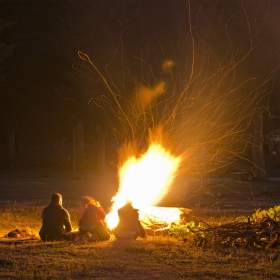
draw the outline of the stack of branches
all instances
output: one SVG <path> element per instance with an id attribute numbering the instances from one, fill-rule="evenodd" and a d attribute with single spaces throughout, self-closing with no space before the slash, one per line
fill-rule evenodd
<path id="1" fill-rule="evenodd" d="M 254 222 L 250 221 L 250 219 L 246 222 L 234 222 L 221 225 L 217 227 L 200 228 L 199 230 L 192 231 L 195 235 L 198 242 L 197 246 L 198 245 L 203 246 L 211 245 L 209 246 L 218 246 L 235 247 L 265 249 L 276 247 L 280 245 L 280 222 L 276 221 L 268 216 L 260 219 Z"/>
<path id="2" fill-rule="evenodd" d="M 4 238 L 16 238 L 20 239 L 27 238 L 35 238 L 36 236 L 30 228 L 17 228 L 15 229 L 10 231 L 8 234 L 4 235 Z"/>

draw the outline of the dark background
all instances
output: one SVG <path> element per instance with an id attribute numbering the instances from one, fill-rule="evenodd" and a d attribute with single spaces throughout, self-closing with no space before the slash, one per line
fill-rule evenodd
<path id="1" fill-rule="evenodd" d="M 262 1 L 248 0 L 244 1 L 230 0 L 206 1 L 119 0 L 109 1 L 0 1 L 0 65 L 1 73 L 0 94 L 0 168 L 36 169 L 53 168 L 57 170 L 72 169 L 73 128 L 77 137 L 83 137 L 83 154 L 81 168 L 96 169 L 101 130 L 106 144 L 107 166 L 114 166 L 117 162 L 117 150 L 127 138 L 123 123 L 118 116 L 118 110 L 110 93 L 104 82 L 92 65 L 78 56 L 79 51 L 87 54 L 112 88 L 122 98 L 130 99 L 136 83 L 154 84 L 164 79 L 168 83 L 179 86 L 184 77 L 190 76 L 192 45 L 192 38 L 196 43 L 196 51 L 203 56 L 203 50 L 210 50 L 217 61 L 222 61 L 228 52 L 232 52 L 237 60 L 252 44 L 253 47 L 240 75 L 257 78 L 264 78 L 277 68 L 279 61 L 280 39 L 280 26 L 279 22 L 280 4 L 278 0 Z M 279 92 L 279 74 L 275 74 L 267 87 L 270 92 L 262 101 L 265 134 L 280 129 L 279 112 L 280 99 Z M 171 59 L 174 63 L 172 74 L 163 72 L 162 65 L 166 59 Z M 9 142 L 14 135 L 15 153 L 9 153 Z M 211 62 L 208 73 L 212 68 L 215 63 Z M 99 104 L 91 102 L 95 97 Z"/>

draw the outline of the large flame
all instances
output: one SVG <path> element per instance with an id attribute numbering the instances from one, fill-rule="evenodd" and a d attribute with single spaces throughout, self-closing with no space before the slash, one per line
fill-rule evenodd
<path id="1" fill-rule="evenodd" d="M 127 200 L 131 200 L 134 207 L 140 210 L 140 219 L 143 220 L 151 219 L 160 220 L 168 223 L 179 220 L 180 214 L 180 210 L 176 208 L 171 208 L 151 207 L 160 201 L 165 195 L 174 178 L 180 163 L 180 158 L 173 156 L 160 145 L 156 143 L 152 143 L 146 153 L 139 158 L 133 157 L 128 158 L 119 171 L 119 190 L 116 196 L 112 198 L 113 203 L 112 210 L 107 216 L 106 218 L 109 228 L 113 229 L 118 224 L 118 219 L 117 210 L 124 205 Z"/>

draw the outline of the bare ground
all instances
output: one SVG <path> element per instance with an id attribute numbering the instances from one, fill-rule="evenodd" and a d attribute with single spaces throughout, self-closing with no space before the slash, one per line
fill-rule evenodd
<path id="1" fill-rule="evenodd" d="M 191 209 L 197 211 L 253 211 L 259 208 L 264 208 L 276 205 L 280 202 L 280 178 L 269 178 L 268 180 L 260 182 L 248 180 L 249 181 L 233 181 L 228 178 L 211 178 L 205 179 L 190 178 L 181 176 L 177 178 L 170 188 L 168 193 L 159 205 L 162 206 L 177 206 Z M 117 193 L 118 185 L 116 171 L 110 171 L 103 173 L 88 172 L 73 176 L 71 173 L 37 172 L 10 172 L 0 173 L 0 187 L 1 193 L 0 202 L 0 206 L 6 205 L 12 203 L 37 203 L 48 204 L 52 193 L 59 192 L 63 195 L 64 204 L 69 205 L 74 205 L 79 202 L 80 198 L 85 195 L 90 195 L 94 197 L 102 203 L 103 207 L 109 211 L 111 204 L 111 198 Z"/>

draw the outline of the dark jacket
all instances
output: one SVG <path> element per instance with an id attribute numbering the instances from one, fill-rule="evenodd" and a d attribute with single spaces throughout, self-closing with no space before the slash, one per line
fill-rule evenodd
<path id="1" fill-rule="evenodd" d="M 51 239 L 60 238 L 63 233 L 70 232 L 72 229 L 70 217 L 68 211 L 59 204 L 56 204 L 50 203 L 42 212 L 41 216 L 42 220 L 42 226 L 39 233 L 41 237 L 44 236 L 50 237 L 47 239 Z"/>
<path id="2" fill-rule="evenodd" d="M 135 235 L 132 237 L 135 239 L 139 236 L 143 238 L 146 236 L 145 231 L 139 220 L 139 210 L 134 208 L 133 208 L 131 204 L 127 204 L 118 210 L 119 222 L 117 226 L 114 231 L 116 238 L 119 239 L 120 237 L 119 232 L 122 231 L 135 231 Z"/>
<path id="3" fill-rule="evenodd" d="M 139 226 L 139 214 L 138 212 L 139 210 L 132 207 L 132 205 L 128 204 L 118 210 L 119 222 L 117 226 L 117 229 L 120 230 L 129 230 L 127 231 L 134 230 L 138 230 Z"/>

